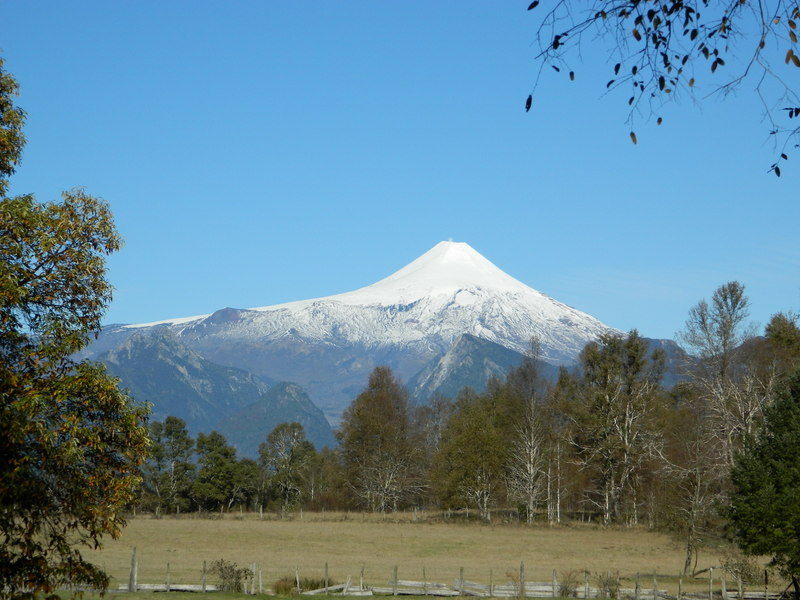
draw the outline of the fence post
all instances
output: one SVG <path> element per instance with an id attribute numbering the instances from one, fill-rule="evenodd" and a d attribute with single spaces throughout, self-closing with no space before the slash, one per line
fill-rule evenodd
<path id="1" fill-rule="evenodd" d="M 167 562 L 166 567 L 166 591 L 169 592 L 170 590 L 170 564 L 171 563 Z"/>
<path id="2" fill-rule="evenodd" d="M 680 573 L 678 579 L 678 583 L 677 600 L 682 600 L 682 573 Z"/>
<path id="3" fill-rule="evenodd" d="M 131 561 L 131 565 L 129 577 L 128 592 L 137 592 L 138 567 L 138 563 L 136 547 L 133 547 Z"/>
<path id="4" fill-rule="evenodd" d="M 364 589 L 364 571 L 365 569 L 363 565 L 362 566 L 360 572 L 360 590 L 363 591 Z"/>
<path id="5" fill-rule="evenodd" d="M 709 568 L 708 574 L 709 572 L 708 594 L 709 600 L 713 600 L 713 568 Z"/>
<path id="6" fill-rule="evenodd" d="M 206 584 L 207 564 L 205 560 L 203 561 L 202 580 L 202 592 L 205 593 L 206 591 Z"/>
<path id="7" fill-rule="evenodd" d="M 489 582 L 489 597 L 493 597 L 493 571 L 490 567 Z"/>
<path id="8" fill-rule="evenodd" d="M 725 576 L 722 576 L 721 581 L 721 590 L 722 600 L 727 600 L 728 597 L 727 592 L 726 583 L 724 577 Z"/>
<path id="9" fill-rule="evenodd" d="M 459 580 L 459 596 L 463 596 L 464 580 L 464 571 L 463 567 L 460 567 Z"/>
<path id="10" fill-rule="evenodd" d="M 558 597 L 558 590 L 557 573 L 556 569 L 553 570 L 552 581 L 552 597 L 554 598 Z"/>
<path id="11" fill-rule="evenodd" d="M 427 590 L 427 580 L 425 567 L 423 566 L 422 570 L 423 578 L 423 595 L 427 596 L 428 595 Z"/>
<path id="12" fill-rule="evenodd" d="M 635 594 L 634 596 L 635 600 L 639 600 L 640 598 L 640 574 L 638 571 L 636 575 L 635 586 Z"/>
<path id="13" fill-rule="evenodd" d="M 738 600 L 743 600 L 743 590 L 741 578 L 737 574 L 737 584 Z"/>
<path id="14" fill-rule="evenodd" d="M 764 571 L 764 596 L 765 600 L 769 600 L 768 585 L 768 573 L 766 569 Z"/>
<path id="15" fill-rule="evenodd" d="M 397 565 L 395 565 L 393 571 L 393 596 L 397 596 L 397 587 L 398 573 L 398 569 Z"/>
<path id="16" fill-rule="evenodd" d="M 657 583 L 655 574 L 654 573 L 653 580 L 653 600 L 657 600 Z"/>
<path id="17" fill-rule="evenodd" d="M 584 597 L 588 599 L 590 597 L 589 582 L 589 573 L 588 569 L 584 569 L 584 591 L 585 595 Z"/>
<path id="18" fill-rule="evenodd" d="M 329 592 L 329 577 L 328 562 L 325 562 L 324 578 L 325 586 L 325 590 L 326 596 Z"/>

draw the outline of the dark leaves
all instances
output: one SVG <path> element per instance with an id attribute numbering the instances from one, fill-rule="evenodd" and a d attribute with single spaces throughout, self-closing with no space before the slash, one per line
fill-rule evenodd
<path id="1" fill-rule="evenodd" d="M 528 11 L 535 9 L 539 4 L 539 0 L 535 0 L 528 6 L 527 10 L 530 10 Z"/>
<path id="2" fill-rule="evenodd" d="M 528 112 L 530 109 L 532 105 L 532 95 L 529 95 L 526 100 L 525 107 L 526 112 Z"/>

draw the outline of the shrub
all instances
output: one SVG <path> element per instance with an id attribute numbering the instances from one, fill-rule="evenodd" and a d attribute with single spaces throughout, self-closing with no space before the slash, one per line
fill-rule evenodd
<path id="1" fill-rule="evenodd" d="M 244 568 L 239 568 L 235 562 L 219 559 L 210 565 L 209 573 L 218 577 L 220 582 L 219 586 L 222 591 L 227 591 L 240 593 L 244 590 L 245 584 L 252 576 L 250 569 Z"/>
<path id="2" fill-rule="evenodd" d="M 617 575 L 612 575 L 608 572 L 604 574 L 600 573 L 595 575 L 595 579 L 599 592 L 600 597 L 606 598 L 610 598 L 615 600 L 619 597 L 620 585 L 619 579 Z"/>
<path id="3" fill-rule="evenodd" d="M 281 578 L 273 584 L 273 592 L 277 595 L 299 595 L 302 591 L 306 591 L 320 589 L 325 587 L 325 580 L 320 578 L 301 577 L 299 580 L 300 588 L 297 587 L 297 580 L 295 576 L 289 575 Z M 328 579 L 328 587 L 337 585 L 332 579 Z"/>
<path id="4" fill-rule="evenodd" d="M 559 586 L 559 596 L 563 598 L 577 597 L 577 594 L 580 583 L 580 576 L 583 572 L 571 570 L 560 574 L 558 582 Z"/>
<path id="5" fill-rule="evenodd" d="M 728 551 L 720 558 L 722 569 L 735 580 L 741 580 L 742 583 L 752 585 L 760 582 L 762 575 L 762 569 L 754 557 L 749 557 L 735 551 Z"/>

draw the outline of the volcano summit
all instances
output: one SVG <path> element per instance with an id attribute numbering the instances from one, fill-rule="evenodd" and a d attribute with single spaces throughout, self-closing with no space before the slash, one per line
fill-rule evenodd
<path id="1" fill-rule="evenodd" d="M 108 350 L 135 332 L 166 328 L 196 353 L 217 364 L 244 369 L 265 379 L 298 382 L 333 422 L 366 384 L 369 372 L 377 365 L 389 365 L 400 379 L 408 381 L 442 357 L 466 334 L 523 354 L 534 336 L 541 344 L 541 358 L 552 364 L 573 364 L 586 343 L 612 330 L 591 316 L 563 304 L 509 276 L 465 243 L 441 242 L 397 272 L 365 288 L 332 296 L 249 309 L 224 308 L 210 315 L 182 318 L 137 325 L 117 325 L 107 328 L 97 346 Z"/>

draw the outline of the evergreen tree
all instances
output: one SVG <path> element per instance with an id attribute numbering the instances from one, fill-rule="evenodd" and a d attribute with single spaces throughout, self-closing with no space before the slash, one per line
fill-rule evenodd
<path id="1" fill-rule="evenodd" d="M 737 455 L 731 473 L 733 488 L 727 513 L 733 537 L 744 552 L 753 555 L 772 555 L 771 564 L 779 568 L 782 574 L 792 580 L 796 597 L 800 598 L 800 500 L 800 372 L 797 372 L 781 389 L 772 405 L 766 409 L 763 428 L 757 436 L 750 436 L 746 441 L 743 451 Z"/>

